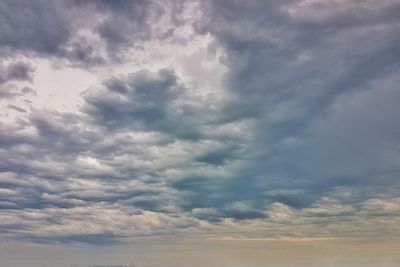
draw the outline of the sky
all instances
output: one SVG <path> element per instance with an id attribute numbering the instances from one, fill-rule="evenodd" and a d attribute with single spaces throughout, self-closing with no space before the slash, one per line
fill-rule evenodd
<path id="1" fill-rule="evenodd" d="M 400 265 L 400 90 L 400 0 L 198 0 L 58 0 L 2 0 L 0 4 L 0 267 L 68 267 L 73 266 L 133 264 L 138 267 L 311 267 L 394 267 Z"/>

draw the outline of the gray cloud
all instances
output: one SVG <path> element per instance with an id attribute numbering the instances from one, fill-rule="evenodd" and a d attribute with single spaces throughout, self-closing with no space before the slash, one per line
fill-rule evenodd
<path id="1" fill-rule="evenodd" d="M 397 176 L 397 164 L 386 157 L 397 158 L 385 142 L 390 140 L 380 134 L 396 131 L 396 118 L 387 124 L 393 130 L 386 130 L 367 113 L 380 118 L 395 111 L 370 110 L 375 105 L 370 102 L 362 104 L 366 109 L 361 112 L 349 111 L 338 121 L 332 118 L 332 106 L 338 106 L 345 99 L 352 99 L 351 94 L 356 94 L 359 102 L 373 91 L 377 94 L 374 103 L 390 89 L 390 83 L 395 83 L 395 75 L 398 64 L 396 38 L 398 20 L 391 16 L 393 9 L 398 9 L 398 3 L 389 1 L 378 4 L 369 1 L 371 16 L 359 15 L 368 7 L 359 7 L 352 2 L 340 4 L 333 1 L 318 5 L 294 2 L 258 2 L 246 3 L 241 1 L 211 2 L 204 5 L 205 19 L 196 24 L 200 32 L 210 32 L 226 50 L 225 64 L 229 67 L 227 80 L 233 93 L 239 96 L 238 101 L 227 107 L 229 111 L 239 108 L 240 112 L 229 112 L 232 120 L 244 117 L 255 118 L 257 122 L 253 159 L 248 166 L 250 174 L 260 186 L 287 186 L 294 185 L 309 192 L 298 195 L 264 196 L 296 207 L 310 204 L 336 186 L 361 186 L 377 180 L 384 190 Z M 357 121 L 369 121 L 362 133 L 349 125 L 338 127 L 338 123 L 344 123 L 345 117 Z M 331 137 L 317 144 L 321 135 L 315 127 L 321 123 L 325 137 Z M 366 160 L 368 147 L 372 148 L 375 154 Z M 350 151 L 349 143 L 355 144 L 363 140 L 357 148 Z M 366 133 L 374 129 L 379 133 L 373 137 Z M 357 158 L 365 158 L 359 166 Z M 383 79 L 387 84 L 378 85 Z M 342 134 L 346 135 L 345 139 L 339 139 Z M 355 173 L 358 164 L 360 172 Z M 344 148 L 338 153 L 339 146 Z M 310 13 L 315 9 L 319 10 L 315 13 Z M 344 169 L 352 170 L 351 174 Z"/>
<path id="2" fill-rule="evenodd" d="M 0 229 L 6 238 L 55 243 L 108 243 L 136 236 L 194 232 L 200 234 L 242 234 L 246 236 L 358 236 L 364 232 L 383 236 L 388 232 L 374 225 L 384 220 L 395 226 L 398 221 L 399 203 L 396 197 L 399 171 L 398 74 L 399 61 L 397 3 L 393 1 L 367 2 L 361 7 L 353 1 L 328 1 L 319 4 L 297 1 L 201 1 L 201 14 L 193 26 L 197 33 L 213 40 L 207 53 L 221 51 L 221 62 L 228 69 L 223 77 L 224 97 L 204 93 L 175 66 L 137 67 L 129 74 L 112 73 L 82 93 L 83 102 L 76 113 L 53 110 L 24 109 L 11 102 L 4 106 L 22 115 L 13 121 L 0 123 Z M 31 2 L 17 1 L 0 4 L 5 23 L 0 28 L 0 48 L 9 57 L 21 53 L 33 57 L 66 60 L 70 65 L 93 69 L 97 64 L 120 63 L 148 40 L 156 40 L 161 47 L 174 42 L 176 26 L 186 24 L 183 14 L 188 3 L 178 1 L 162 5 L 152 1 L 111 1 Z M 34 66 L 14 62 L 0 70 L 0 81 L 33 81 Z M 35 90 L 25 87 L 20 92 L 1 90 L 2 97 L 9 99 L 19 94 L 35 96 Z M 165 28 L 152 23 L 159 17 L 165 19 Z M 22 10 L 25 16 L 15 16 L 15 10 Z M 368 216 L 372 223 L 358 224 Z"/>
<path id="3" fill-rule="evenodd" d="M 19 112 L 23 112 L 25 113 L 28 111 L 24 109 L 14 105 L 10 104 L 7 106 L 9 109 L 12 109 Z"/>
<path id="4" fill-rule="evenodd" d="M 55 3 L 50 1 L 40 1 L 36 2 L 24 1 L 5 1 L 1 3 L 0 12 L 2 20 L 0 31 L 1 33 L 0 42 L 0 46 L 7 50 L 28 51 L 32 51 L 49 54 L 56 53 L 60 46 L 67 41 L 70 33 L 63 17 Z"/>
<path id="5" fill-rule="evenodd" d="M 32 81 L 33 78 L 34 68 L 29 64 L 21 62 L 13 62 L 15 63 L 11 63 L 6 66 L 0 66 L 0 84 L 2 84 L 6 83 L 10 81 Z"/>
<path id="6" fill-rule="evenodd" d="M 56 2 L 44 0 L 35 2 L 21 0 L 19 1 L 4 1 L 0 7 L 0 14 L 2 21 L 0 43 L 0 52 L 3 56 L 12 57 L 17 54 L 50 58 L 64 64 L 76 67 L 90 68 L 117 60 L 123 62 L 125 52 L 134 47 L 140 48 L 144 42 L 152 38 L 164 39 L 172 37 L 175 27 L 184 23 L 178 17 L 184 2 L 180 1 L 166 2 L 162 4 L 156 1 L 60 1 Z M 169 23 L 164 23 L 162 28 L 158 26 L 161 19 Z"/>
<path id="7" fill-rule="evenodd" d="M 86 40 L 77 34 L 72 24 L 78 19 L 70 16 L 66 1 L 53 2 L 45 0 L 32 2 L 23 0 L 21 1 L 3 1 L 0 7 L 0 15 L 2 19 L 0 30 L 0 53 L 5 57 L 11 57 L 18 55 L 49 57 L 65 59 L 73 64 L 82 64 L 89 65 L 102 63 L 103 59 L 98 54 L 92 44 L 88 44 Z"/>
<path id="8" fill-rule="evenodd" d="M 153 74 L 147 71 L 144 70 L 131 74 L 125 79 L 121 79 L 113 78 L 105 82 L 107 92 L 90 95 L 90 91 L 85 98 L 88 104 L 86 112 L 90 114 L 93 118 L 98 118 L 100 124 L 105 125 L 109 124 L 111 128 L 120 127 L 125 127 L 131 125 L 136 124 L 138 128 L 145 128 L 144 129 L 156 127 L 165 122 L 168 107 L 180 92 L 182 90 L 177 82 L 177 77 L 169 70 L 160 70 L 157 74 Z"/>

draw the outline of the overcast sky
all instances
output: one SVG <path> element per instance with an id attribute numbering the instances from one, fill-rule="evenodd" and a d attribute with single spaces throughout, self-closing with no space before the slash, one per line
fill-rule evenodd
<path id="1" fill-rule="evenodd" d="M 1 0 L 0 6 L 0 261 L 11 267 L 31 266 L 66 267 L 70 264 L 135 263 L 141 266 L 173 266 L 193 267 L 203 263 L 212 266 L 325 266 L 399 266 L 400 207 L 400 0 L 227 0 L 205 1 L 183 0 L 100 0 L 96 1 L 64 0 Z"/>

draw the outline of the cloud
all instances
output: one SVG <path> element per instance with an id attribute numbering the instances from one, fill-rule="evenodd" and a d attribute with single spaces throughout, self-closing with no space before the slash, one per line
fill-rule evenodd
<path id="1" fill-rule="evenodd" d="M 181 91 L 180 86 L 174 73 L 170 70 L 160 70 L 156 75 L 145 70 L 136 73 L 132 73 L 125 79 L 112 78 L 105 82 L 107 92 L 101 93 L 96 93 L 86 92 L 85 100 L 88 104 L 86 110 L 93 118 L 97 118 L 100 124 L 105 125 L 109 124 L 110 127 L 125 127 L 134 124 L 139 128 L 150 129 L 164 126 L 159 125 L 165 123 L 165 117 L 168 116 L 168 107 Z"/>
<path id="2" fill-rule="evenodd" d="M 3 84 L 12 81 L 32 81 L 33 78 L 34 68 L 29 64 L 21 62 L 13 62 L 15 63 L 11 63 L 6 66 L 1 65 L 0 68 L 0 84 Z"/>
<path id="3" fill-rule="evenodd" d="M 26 113 L 28 111 L 24 109 L 11 104 L 10 103 L 7 107 L 10 109 L 12 109 L 18 112 L 22 112 Z"/>
<path id="4" fill-rule="evenodd" d="M 155 1 L 64 1 L 53 2 L 45 0 L 36 2 L 18 1 L 4 1 L 0 7 L 0 14 L 4 18 L 0 32 L 0 53 L 7 57 L 13 57 L 17 54 L 32 57 L 40 56 L 54 60 L 58 64 L 82 68 L 91 68 L 115 61 L 124 62 L 125 53 L 133 48 L 142 49 L 143 43 L 150 39 L 161 39 L 172 38 L 174 32 L 177 27 L 183 24 L 183 18 L 178 17 L 184 5 L 184 1 L 170 1 L 163 3 Z"/>
<path id="5" fill-rule="evenodd" d="M 392 1 L 368 2 L 361 6 L 352 1 L 207 1 L 199 3 L 181 2 L 131 1 L 7 2 L 0 4 L 5 23 L 0 27 L 0 51 L 11 60 L 0 68 L 4 109 L 19 114 L 0 122 L 0 229 L 6 239 L 59 243 L 99 243 L 122 242 L 136 236 L 180 234 L 256 237 L 318 237 L 376 235 L 385 236 L 389 232 L 378 224 L 386 221 L 389 229 L 394 230 L 398 222 L 397 197 L 399 167 L 398 102 L 398 20 L 393 11 L 398 9 L 398 4 Z M 51 103 L 35 85 L 35 60 L 48 60 L 54 68 L 83 68 L 99 78 L 89 88 L 83 88 L 78 108 L 71 113 L 61 109 L 22 106 L 21 98 L 38 98 Z M 15 10 L 22 10 L 24 16 L 15 16 Z M 225 72 L 218 68 L 212 64 L 223 64 Z M 215 72 L 210 82 L 204 80 Z"/>
<path id="6" fill-rule="evenodd" d="M 230 112 L 231 120 L 246 117 L 256 120 L 255 138 L 253 150 L 253 163 L 249 162 L 248 167 L 252 177 L 259 176 L 257 183 L 275 187 L 276 183 L 294 185 L 309 192 L 296 195 L 269 196 L 274 201 L 279 200 L 295 206 L 309 205 L 334 187 L 344 184 L 361 186 L 367 181 L 396 178 L 396 164 L 386 157 L 397 158 L 382 141 L 388 138 L 369 136 L 367 128 L 361 132 L 349 125 L 357 121 L 368 121 L 369 126 L 377 130 L 377 135 L 394 131 L 383 129 L 378 122 L 366 114 L 374 114 L 381 119 L 384 115 L 370 108 L 376 105 L 363 98 L 369 94 L 376 93 L 374 102 L 385 95 L 395 80 L 398 53 L 393 34 L 397 20 L 391 17 L 392 9 L 399 6 L 390 1 L 378 4 L 370 2 L 361 8 L 350 1 L 339 3 L 334 1 L 290 2 L 273 1 L 266 3 L 259 1 L 251 2 L 234 1 L 230 2 L 209 2 L 204 6 L 205 18 L 197 23 L 199 33 L 207 32 L 215 36 L 216 42 L 225 48 L 225 64 L 230 68 L 226 78 L 232 92 L 238 99 L 226 107 L 230 110 L 240 110 L 240 112 Z M 333 109 L 344 99 L 356 99 L 366 108 L 359 112 L 354 110 L 340 111 L 343 115 L 340 124 L 351 117 L 354 122 L 339 127 L 332 117 Z M 346 174 L 344 167 L 356 171 L 358 158 L 364 158 L 369 147 L 375 151 L 375 158 L 370 158 L 359 165 L 363 170 L 359 173 Z M 321 123 L 324 135 L 332 138 L 316 143 L 321 136 L 315 126 Z M 362 140 L 358 150 L 352 150 L 355 154 L 349 154 L 349 143 L 354 144 Z M 360 15 L 365 8 L 374 15 L 374 19 Z M 396 127 L 395 119 L 387 124 Z M 346 134 L 346 141 L 340 138 L 341 134 Z M 336 154 L 338 146 L 344 149 Z M 393 110 L 382 113 L 394 114 Z M 384 80 L 386 84 L 376 85 Z M 382 190 L 388 184 L 382 183 Z"/>
<path id="7" fill-rule="evenodd" d="M 57 6 L 53 2 L 45 1 L 34 2 L 20 1 L 4 1 L 0 8 L 0 12 L 3 18 L 3 22 L 0 31 L 1 31 L 0 44 L 3 49 L 9 50 L 26 51 L 26 50 L 49 54 L 55 53 L 59 48 L 68 38 L 70 33 L 68 29 L 61 13 Z"/>

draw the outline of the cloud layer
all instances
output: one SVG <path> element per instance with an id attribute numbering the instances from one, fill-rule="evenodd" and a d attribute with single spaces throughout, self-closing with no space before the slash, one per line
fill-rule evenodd
<path id="1" fill-rule="evenodd" d="M 129 241 L 133 237 L 181 235 L 248 238 L 389 236 L 399 230 L 400 201 L 398 196 L 400 167 L 399 68 L 400 4 L 396 1 L 305 1 L 145 1 L 3 1 L 0 5 L 0 53 L 5 60 L 0 65 L 0 97 L 1 111 L 0 134 L 0 236 L 2 240 L 60 243 L 78 242 L 99 244 Z M 58 84 L 63 89 L 38 87 L 37 75 L 53 75 L 78 69 L 88 76 L 96 76 L 97 82 L 82 88 L 68 88 L 69 84 Z M 46 96 L 57 90 L 56 102 L 66 103 L 69 90 L 79 91 L 73 110 L 47 107 Z M 79 76 L 69 75 L 69 80 L 79 80 Z M 44 64 L 51 66 L 46 74 Z"/>

